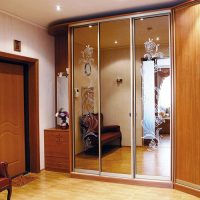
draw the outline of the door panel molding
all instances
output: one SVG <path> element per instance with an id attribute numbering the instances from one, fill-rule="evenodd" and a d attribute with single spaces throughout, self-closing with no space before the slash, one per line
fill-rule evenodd
<path id="1" fill-rule="evenodd" d="M 0 62 L 0 96 L 1 94 L 0 103 L 0 135 L 1 157 L 2 161 L 8 162 L 8 167 L 9 175 L 13 177 L 14 176 L 25 173 L 25 143 L 24 136 L 25 138 L 24 127 L 24 84 L 23 64 L 17 64 L 4 62 Z"/>
<path id="2" fill-rule="evenodd" d="M 32 172 L 36 173 L 40 172 L 40 159 L 39 138 L 39 75 L 38 71 L 39 67 L 39 61 L 38 59 L 22 56 L 8 53 L 4 52 L 0 52 L 0 59 L 3 61 L 14 62 L 27 65 L 28 69 L 29 90 L 29 127 L 30 147 L 30 172 Z"/>

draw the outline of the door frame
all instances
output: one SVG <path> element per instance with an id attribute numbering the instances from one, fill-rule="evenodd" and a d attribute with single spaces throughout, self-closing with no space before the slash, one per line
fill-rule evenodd
<path id="1" fill-rule="evenodd" d="M 29 110 L 29 129 L 30 149 L 30 172 L 39 173 L 40 171 L 40 162 L 39 133 L 39 72 L 38 74 L 39 66 L 39 60 L 34 58 L 27 57 L 19 55 L 12 54 L 0 51 L 0 59 L 4 61 L 15 62 L 20 63 L 27 66 L 28 68 L 28 81 L 29 87 L 28 85 L 29 95 L 29 106 L 28 104 Z"/>

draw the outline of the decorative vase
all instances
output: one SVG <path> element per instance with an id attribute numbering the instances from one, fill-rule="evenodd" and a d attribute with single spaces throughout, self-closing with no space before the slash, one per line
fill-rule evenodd
<path id="1" fill-rule="evenodd" d="M 62 123 L 61 124 L 61 129 L 67 129 L 69 127 L 68 123 L 64 122 Z"/>

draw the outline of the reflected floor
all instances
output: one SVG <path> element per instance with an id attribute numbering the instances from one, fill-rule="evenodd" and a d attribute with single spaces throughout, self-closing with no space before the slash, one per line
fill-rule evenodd
<path id="1" fill-rule="evenodd" d="M 149 151 L 146 146 L 142 147 L 137 147 L 136 151 L 137 155 L 137 174 L 143 175 L 156 176 L 161 176 L 170 177 L 170 140 L 169 135 L 164 135 L 161 142 L 156 150 L 152 151 Z M 105 172 L 125 174 L 131 174 L 131 147 L 122 147 L 120 148 L 114 148 L 111 150 L 103 153 L 102 162 L 102 171 Z M 76 156 L 76 169 L 98 170 L 98 156 L 94 154 L 93 155 L 89 154 L 81 153 Z"/>

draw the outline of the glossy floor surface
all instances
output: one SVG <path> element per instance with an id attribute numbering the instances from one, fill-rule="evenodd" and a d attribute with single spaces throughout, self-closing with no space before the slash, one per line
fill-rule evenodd
<path id="1" fill-rule="evenodd" d="M 170 141 L 170 135 L 162 135 L 162 138 L 159 144 L 157 149 L 151 150 L 146 146 L 136 148 L 136 172 L 138 175 L 159 176 L 166 177 L 170 177 L 170 156 L 171 152 Z M 102 171 L 105 172 L 124 174 L 131 174 L 131 147 L 123 147 L 119 148 L 114 148 L 102 154 Z M 98 170 L 99 164 L 98 154 L 87 154 L 83 152 L 77 155 L 75 161 L 75 165 L 77 169 Z"/>
<path id="2" fill-rule="evenodd" d="M 53 172 L 42 171 L 38 176 L 38 178 L 32 182 L 22 187 L 18 188 L 14 187 L 13 192 L 12 200 L 123 200 L 121 199 L 130 200 L 199 200 L 199 198 L 193 196 L 176 190 L 159 188 L 148 187 L 110 183 L 94 181 L 69 178 L 66 174 Z M 2 192 L 0 195 L 0 200 L 6 200 L 6 192 Z"/>

